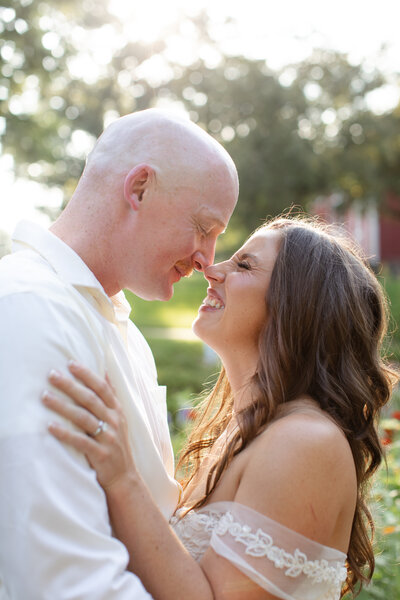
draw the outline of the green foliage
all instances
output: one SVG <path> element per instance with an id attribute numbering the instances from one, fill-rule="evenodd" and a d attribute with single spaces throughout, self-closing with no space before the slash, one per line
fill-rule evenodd
<path id="1" fill-rule="evenodd" d="M 191 407 L 195 405 L 201 395 L 203 395 L 206 389 L 210 388 L 215 380 L 219 369 L 219 365 L 216 360 L 211 362 L 207 358 L 204 345 L 201 341 L 196 342 L 166 339 L 150 339 L 149 343 L 156 361 L 158 373 L 158 378 L 160 385 L 167 385 L 168 393 L 168 409 L 171 421 L 171 432 L 173 436 L 182 434 L 186 427 Z"/>
<path id="2" fill-rule="evenodd" d="M 2 139 L 3 150 L 14 157 L 16 174 L 61 187 L 64 191 L 65 199 L 69 198 L 83 169 L 85 154 L 79 147 L 83 132 L 89 142 L 99 136 L 104 127 L 104 117 L 109 110 L 116 110 L 120 115 L 151 105 L 151 93 L 146 82 L 138 99 L 131 93 L 123 93 L 117 83 L 117 74 L 124 69 L 123 62 L 130 57 L 141 57 L 143 61 L 150 56 L 151 50 L 140 45 L 129 44 L 114 57 L 114 64 L 100 70 L 99 76 L 93 80 L 73 75 L 71 71 L 71 61 L 79 56 L 88 36 L 106 24 L 118 32 L 120 24 L 117 18 L 108 12 L 106 1 L 80 0 L 49 0 L 41 2 L 30 0 L 4 0 L 0 9 L 0 50 L 3 60 L 0 78 L 0 113 L 5 119 L 5 134 Z M 72 144 L 74 131 L 81 134 L 76 143 Z"/>
<path id="3" fill-rule="evenodd" d="M 397 600 L 400 596 L 400 436 L 397 432 L 396 439 L 388 448 L 387 459 L 387 470 L 385 464 L 380 468 L 373 492 L 373 514 L 377 524 L 376 555 L 376 567 L 372 582 L 359 596 L 360 600 Z M 386 422 L 384 427 L 390 427 L 390 423 Z"/>
<path id="4" fill-rule="evenodd" d="M 384 288 L 388 299 L 390 315 L 388 331 L 388 336 L 386 344 L 386 353 L 389 358 L 400 363 L 400 277 L 391 274 L 388 269 L 385 269 L 379 277 L 380 281 Z"/>

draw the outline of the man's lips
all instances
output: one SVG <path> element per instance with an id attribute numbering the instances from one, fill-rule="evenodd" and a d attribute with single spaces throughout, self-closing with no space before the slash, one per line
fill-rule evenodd
<path id="1" fill-rule="evenodd" d="M 191 267 L 183 265 L 177 264 L 174 267 L 181 277 L 188 277 L 192 275 L 193 270 Z"/>
<path id="2" fill-rule="evenodd" d="M 183 276 L 179 270 L 175 267 L 174 266 L 173 272 L 172 270 L 173 276 L 172 282 L 175 283 L 179 281 Z"/>

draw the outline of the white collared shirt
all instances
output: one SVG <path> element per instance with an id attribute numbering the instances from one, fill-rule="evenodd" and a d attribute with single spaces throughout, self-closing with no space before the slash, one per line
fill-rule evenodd
<path id="1" fill-rule="evenodd" d="M 150 349 L 141 334 L 129 319 L 130 308 L 122 292 L 112 299 L 108 298 L 97 279 L 75 252 L 50 232 L 25 221 L 18 226 L 14 235 L 13 253 L 0 261 L 0 600 L 139 600 L 150 598 L 137 577 L 126 571 L 128 559 L 126 548 L 112 536 L 105 496 L 84 456 L 55 440 L 47 431 L 48 421 L 62 419 L 41 405 L 41 393 L 49 387 L 47 376 L 51 368 L 67 373 L 67 360 L 75 359 L 103 377 L 108 373 L 127 418 L 133 454 L 137 465 L 163 514 L 169 519 L 175 508 L 180 493 L 173 477 L 173 457 L 166 416 L 165 388 L 158 386 L 155 365 Z"/>

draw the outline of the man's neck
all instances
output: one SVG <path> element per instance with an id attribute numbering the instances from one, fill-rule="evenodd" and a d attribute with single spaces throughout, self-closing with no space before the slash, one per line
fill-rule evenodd
<path id="1" fill-rule="evenodd" d="M 109 297 L 113 296 L 118 293 L 121 289 L 114 277 L 116 270 L 110 268 L 109 258 L 110 253 L 105 246 L 105 242 L 108 238 L 102 232 L 100 227 L 95 232 L 94 228 L 87 225 L 87 220 L 83 218 L 79 220 L 79 215 L 74 214 L 73 217 L 65 211 L 49 229 L 55 235 L 59 238 L 76 252 L 91 271 L 102 286 Z"/>

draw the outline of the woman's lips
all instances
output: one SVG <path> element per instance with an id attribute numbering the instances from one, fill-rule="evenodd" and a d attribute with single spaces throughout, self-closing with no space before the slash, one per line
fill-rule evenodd
<path id="1" fill-rule="evenodd" d="M 200 309 L 209 310 L 220 310 L 225 308 L 224 302 L 217 292 L 211 288 L 208 288 L 206 298 L 204 299 Z"/>

